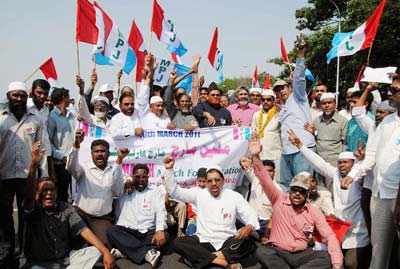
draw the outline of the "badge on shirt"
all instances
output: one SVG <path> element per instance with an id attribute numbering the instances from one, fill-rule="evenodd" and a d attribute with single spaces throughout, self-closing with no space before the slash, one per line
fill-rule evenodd
<path id="1" fill-rule="evenodd" d="M 220 122 L 223 126 L 224 125 L 226 124 L 226 120 L 222 118 L 221 117 Z"/>
<path id="2" fill-rule="evenodd" d="M 31 127 L 27 127 L 25 130 L 25 134 L 32 137 L 30 138 L 35 141 L 36 139 L 37 134 L 37 130 L 35 128 Z"/>

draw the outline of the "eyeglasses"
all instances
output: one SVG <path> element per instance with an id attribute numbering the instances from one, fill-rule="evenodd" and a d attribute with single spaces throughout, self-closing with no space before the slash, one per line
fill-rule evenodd
<path id="1" fill-rule="evenodd" d="M 220 97 L 222 95 L 218 94 L 209 94 L 210 96 L 215 97 Z"/>

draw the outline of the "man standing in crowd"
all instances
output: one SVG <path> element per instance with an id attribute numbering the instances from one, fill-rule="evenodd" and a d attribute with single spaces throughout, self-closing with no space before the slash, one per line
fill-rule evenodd
<path id="1" fill-rule="evenodd" d="M 304 156 L 307 161 L 310 162 L 319 173 L 332 181 L 333 196 L 335 211 L 335 216 L 343 220 L 353 223 L 343 240 L 342 247 L 344 254 L 345 267 L 350 269 L 367 268 L 369 264 L 370 249 L 369 246 L 369 236 L 367 227 L 361 205 L 362 180 L 358 180 L 349 186 L 345 186 L 342 184 L 354 165 L 356 158 L 352 152 L 343 152 L 339 154 L 336 167 L 330 164 L 317 154 L 308 148 L 303 146 L 302 142 L 293 131 L 290 131 L 289 138 L 292 144 L 296 146 Z"/>
<path id="2" fill-rule="evenodd" d="M 108 246 L 106 232 L 107 228 L 111 227 L 113 221 L 112 210 L 113 198 L 122 195 L 124 188 L 124 183 L 122 175 L 122 169 L 121 165 L 123 160 L 130 151 L 127 149 L 120 149 L 115 164 L 108 163 L 110 152 L 109 143 L 102 139 L 94 140 L 91 144 L 91 160 L 79 160 L 79 155 L 80 145 L 83 141 L 84 135 L 82 130 L 78 129 L 75 136 L 75 140 L 73 148 L 68 157 L 67 169 L 76 180 L 79 191 L 75 203 L 78 209 L 78 212 L 95 234 Z"/>
<path id="3" fill-rule="evenodd" d="M 256 133 L 262 144 L 262 151 L 260 156 L 261 160 L 269 160 L 275 162 L 275 166 L 279 169 L 279 164 L 278 162 L 280 159 L 282 151 L 282 147 L 280 133 L 280 124 L 278 118 L 278 110 L 275 104 L 275 100 L 276 96 L 274 92 L 269 89 L 263 90 L 261 99 L 262 103 L 262 108 L 258 112 L 254 113 L 251 126 L 253 131 Z"/>
<path id="4" fill-rule="evenodd" d="M 307 122 L 305 125 L 306 130 L 315 136 L 316 144 L 316 152 L 326 161 L 333 166 L 336 166 L 338 155 L 344 150 L 345 138 L 347 130 L 347 120 L 336 112 L 336 106 L 335 95 L 332 93 L 323 93 L 320 97 L 320 106 L 323 113 L 311 123 Z M 325 186 L 330 190 L 332 182 L 329 179 L 325 178 Z"/>
<path id="5" fill-rule="evenodd" d="M 250 126 L 251 124 L 252 118 L 254 113 L 260 109 L 259 106 L 251 103 L 249 103 L 249 93 L 247 89 L 247 88 L 243 87 L 240 87 L 236 90 L 235 95 L 236 103 L 234 104 L 229 105 L 227 108 L 231 114 L 232 119 L 232 123 L 239 126 Z"/>
<path id="6" fill-rule="evenodd" d="M 260 88 L 252 88 L 249 90 L 250 98 L 250 103 L 254 104 L 255 105 L 260 106 L 261 104 L 261 99 L 262 89 Z"/>
<path id="7" fill-rule="evenodd" d="M 195 235 L 177 238 L 174 242 L 174 247 L 175 251 L 189 261 L 194 268 L 203 268 L 212 264 L 226 267 L 229 265 L 233 268 L 242 268 L 235 264 L 241 259 L 250 254 L 254 249 L 254 243 L 247 239 L 253 231 L 259 229 L 259 225 L 256 213 L 248 204 L 240 194 L 229 189 L 223 188 L 224 182 L 224 176 L 222 170 L 218 167 L 208 168 L 206 176 L 206 189 L 195 188 L 189 189 L 183 189 L 178 186 L 173 178 L 173 172 L 174 160 L 168 156 L 164 161 L 166 170 L 165 179 L 165 184 L 168 194 L 173 198 L 187 203 L 191 203 L 195 205 L 198 211 L 197 218 L 197 230 Z M 235 223 L 238 218 L 246 225 L 239 230 L 236 230 Z"/>
<path id="8" fill-rule="evenodd" d="M 313 89 L 312 94 L 315 100 L 312 100 L 311 107 L 311 117 L 312 121 L 313 121 L 321 115 L 322 115 L 323 112 L 321 107 L 320 98 L 322 95 L 323 94 L 328 92 L 327 90 L 327 86 L 323 84 L 319 84 Z"/>
<path id="9" fill-rule="evenodd" d="M 53 161 L 57 187 L 57 196 L 60 201 L 67 202 L 68 200 L 68 193 L 71 182 L 71 176 L 68 172 L 65 167 L 68 154 L 72 147 L 74 141 L 75 121 L 76 120 L 73 114 L 68 112 L 67 110 L 70 101 L 69 90 L 62 88 L 54 88 L 54 89 L 51 95 L 51 99 L 55 106 L 49 115 L 48 126 L 49 139 L 51 144 Z"/>
<path id="10" fill-rule="evenodd" d="M 41 144 L 36 141 L 32 148 L 32 160 L 29 172 L 26 195 L 24 201 L 23 211 L 24 219 L 26 223 L 24 251 L 27 261 L 23 268 L 35 269 L 54 268 L 64 268 L 67 266 L 71 269 L 92 268 L 102 255 L 104 268 L 109 269 L 114 268 L 114 258 L 106 247 L 87 226 L 72 206 L 67 203 L 56 200 L 56 187 L 53 182 L 45 179 L 39 182 L 36 178 L 36 172 L 42 157 L 41 150 Z M 80 236 L 92 246 L 76 250 L 72 250 L 73 242 Z"/>
<path id="11" fill-rule="evenodd" d="M 389 265 L 393 242 L 396 235 L 394 223 L 394 211 L 399 183 L 400 183 L 400 168 L 399 164 L 400 152 L 400 146 L 399 142 L 400 132 L 400 91 L 396 88 L 391 88 L 392 93 L 391 104 L 397 109 L 397 113 L 386 116 L 376 129 L 373 138 L 368 143 L 365 159 L 351 173 L 350 177 L 366 174 L 365 172 L 374 168 L 375 174 L 374 182 L 372 188 L 371 213 L 372 220 L 371 227 L 372 257 L 370 269 L 387 269 Z"/>
<path id="12" fill-rule="evenodd" d="M 194 115 L 197 119 L 199 123 L 200 128 L 212 127 L 221 126 L 228 126 L 232 124 L 232 120 L 230 112 L 226 108 L 222 107 L 220 103 L 221 91 L 215 82 L 212 82 L 209 86 L 208 91 L 207 102 L 200 102 L 193 110 Z"/>
<path id="13" fill-rule="evenodd" d="M 13 82 L 9 84 L 7 91 L 8 108 L 0 113 L 0 158 L 1 162 L 0 169 L 0 229 L 4 231 L 5 256 L 2 266 L 4 263 L 5 268 L 12 268 L 17 265 L 14 261 L 15 237 L 13 214 L 13 206 L 15 196 L 18 209 L 18 235 L 19 247 L 22 247 L 23 222 L 22 219 L 22 202 L 25 195 L 26 185 L 31 159 L 31 149 L 34 142 L 39 141 L 43 144 L 45 143 L 43 133 L 46 132 L 39 117 L 27 109 L 27 99 L 28 97 L 26 85 L 21 82 Z"/>
<path id="14" fill-rule="evenodd" d="M 305 66 L 304 57 L 305 57 L 306 43 L 302 36 L 299 36 L 296 42 L 297 56 L 296 66 L 293 77 L 293 92 L 287 84 L 283 81 L 276 82 L 274 86 L 274 90 L 279 91 L 282 103 L 280 112 L 279 113 L 279 120 L 281 124 L 281 136 L 283 149 L 280 165 L 280 183 L 287 187 L 289 187 L 291 181 L 294 176 L 303 171 L 307 171 L 312 173 L 312 168 L 304 159 L 299 150 L 288 141 L 288 130 L 292 129 L 300 136 L 306 147 L 313 148 L 315 147 L 315 141 L 314 136 L 304 129 L 305 122 L 311 122 L 310 106 L 308 101 L 308 97 L 306 91 Z M 276 89 L 278 86 L 280 89 Z"/>
<path id="15" fill-rule="evenodd" d="M 252 157 L 254 173 L 259 179 L 262 187 L 272 205 L 273 210 L 272 215 L 272 224 L 270 236 L 266 246 L 259 246 L 256 252 L 256 255 L 262 265 L 268 268 L 302 268 L 341 269 L 343 265 L 343 257 L 339 243 L 334 233 L 326 221 L 324 216 L 320 210 L 312 205 L 307 200 L 307 196 L 309 187 L 308 178 L 304 176 L 295 176 L 290 184 L 290 190 L 288 194 L 281 191 L 276 187 L 264 166 L 259 158 L 261 150 L 261 146 L 259 141 L 254 139 L 249 145 L 249 151 Z M 327 241 L 328 251 L 313 251 L 310 245 L 315 231 L 318 231 L 321 236 Z"/>

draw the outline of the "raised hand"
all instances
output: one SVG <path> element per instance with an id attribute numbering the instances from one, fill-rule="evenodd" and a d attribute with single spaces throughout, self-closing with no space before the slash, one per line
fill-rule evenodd
<path id="1" fill-rule="evenodd" d="M 163 163 L 164 161 L 164 167 L 167 169 L 172 169 L 174 167 L 175 161 L 170 155 L 167 155 L 164 160 Z"/>
<path id="2" fill-rule="evenodd" d="M 77 85 L 79 89 L 79 93 L 80 95 L 84 95 L 84 86 L 85 84 L 83 79 L 78 75 L 76 75 L 76 85 Z"/>
<path id="3" fill-rule="evenodd" d="M 262 150 L 262 147 L 259 139 L 257 135 L 255 134 L 253 134 L 253 135 L 250 141 L 249 140 L 248 148 L 249 154 L 253 157 L 258 157 Z"/>
<path id="4" fill-rule="evenodd" d="M 191 69 L 192 73 L 198 73 L 199 65 L 201 60 L 201 56 L 199 55 L 195 55 L 197 56 L 193 57 L 193 61 L 194 59 Z"/>
<path id="5" fill-rule="evenodd" d="M 92 89 L 94 89 L 96 84 L 97 84 L 98 78 L 96 71 L 96 70 L 97 69 L 93 68 L 91 76 L 91 83 Z"/>
<path id="6" fill-rule="evenodd" d="M 243 170 L 246 171 L 250 169 L 252 165 L 252 161 L 251 159 L 246 157 L 242 157 L 239 162 L 240 165 Z"/>
<path id="7" fill-rule="evenodd" d="M 84 133 L 82 129 L 77 129 L 76 133 L 75 134 L 75 140 L 74 144 L 75 148 L 80 148 L 80 145 L 84 139 Z"/>
<path id="8" fill-rule="evenodd" d="M 31 150 L 31 159 L 32 165 L 37 166 L 39 165 L 41 161 L 44 154 L 44 150 L 42 149 L 41 148 L 41 142 L 39 141 L 37 141 L 33 143 Z"/>

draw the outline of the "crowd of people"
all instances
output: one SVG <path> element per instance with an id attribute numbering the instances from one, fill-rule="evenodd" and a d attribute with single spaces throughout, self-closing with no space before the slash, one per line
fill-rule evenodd
<path id="1" fill-rule="evenodd" d="M 167 246 L 182 257 L 182 263 L 195 268 L 221 267 L 226 268 L 242 268 L 241 262 L 248 257 L 256 260 L 265 268 L 365 268 L 378 269 L 399 268 L 400 194 L 400 74 L 392 74 L 393 83 L 385 90 L 375 83 L 366 83 L 347 90 L 344 107 L 339 110 L 336 97 L 321 81 L 308 92 L 305 76 L 306 43 L 301 40 L 296 44 L 297 59 L 294 71 L 287 80 L 277 80 L 270 89 L 240 87 L 230 96 L 223 93 L 215 82 L 204 87 L 204 78 L 197 73 L 201 57 L 196 57 L 189 73 L 179 77 L 172 71 L 167 87 L 155 86 L 153 78 L 156 65 L 151 54 L 146 55 L 142 81 L 134 88 L 123 85 L 114 101 L 115 90 L 109 83 L 97 87 L 97 75 L 94 69 L 87 88 L 81 76 L 75 76 L 80 99 L 73 106 L 69 90 L 64 88 L 51 88 L 46 80 L 36 79 L 29 90 L 23 82 L 10 82 L 7 91 L 8 105 L 0 114 L 0 268 L 117 268 L 118 260 L 126 259 L 135 264 L 148 263 L 155 268 L 159 264 Z M 224 167 L 214 166 L 198 168 L 196 187 L 184 188 L 175 181 L 173 172 L 175 161 L 170 155 L 166 157 L 160 186 L 149 186 L 149 166 L 136 162 L 130 175 L 123 172 L 122 165 L 129 152 L 127 148 L 119 148 L 115 162 L 110 161 L 110 145 L 105 139 L 96 139 L 90 144 L 91 161 L 79 160 L 81 145 L 85 138 L 80 122 L 86 122 L 104 129 L 113 137 L 142 136 L 145 130 L 168 129 L 182 129 L 187 131 L 233 125 L 252 128 L 252 137 L 248 144 L 247 154 L 240 159 L 244 182 L 234 190 L 224 187 Z M 193 80 L 190 94 L 177 85 L 190 74 Z M 18 219 L 16 231 L 13 219 Z"/>

